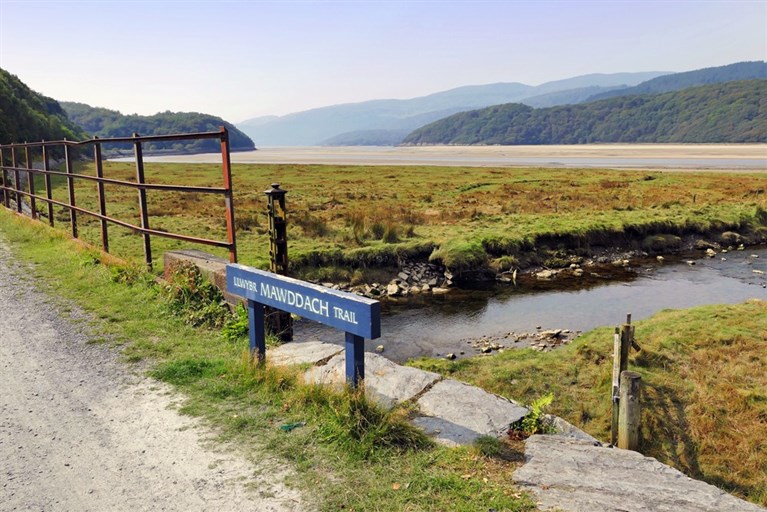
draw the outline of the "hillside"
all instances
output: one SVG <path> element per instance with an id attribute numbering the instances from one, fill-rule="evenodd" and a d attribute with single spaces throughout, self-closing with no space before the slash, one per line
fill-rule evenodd
<path id="1" fill-rule="evenodd" d="M 165 112 L 150 116 L 124 115 L 117 111 L 71 102 L 61 102 L 62 107 L 73 122 L 91 134 L 102 138 L 130 136 L 135 133 L 142 135 L 153 135 L 196 132 L 217 131 L 220 126 L 225 126 L 229 131 L 231 151 L 244 151 L 256 149 L 251 139 L 231 124 L 218 117 L 206 114 L 181 112 L 177 113 Z M 146 150 L 152 152 L 196 153 L 220 151 L 220 143 L 213 139 L 185 142 L 158 142 L 145 145 Z M 120 150 L 116 148 L 110 148 L 112 153 Z"/>
<path id="2" fill-rule="evenodd" d="M 351 141 L 360 140 L 368 144 L 389 145 L 398 143 L 397 133 L 409 132 L 427 124 L 455 113 L 502 103 L 517 102 L 545 94 L 589 88 L 594 88 L 578 97 L 584 99 L 606 88 L 631 86 L 663 74 L 662 72 L 591 74 L 532 86 L 520 83 L 502 83 L 461 87 L 425 96 L 405 100 L 387 99 L 329 106 L 295 113 L 280 117 L 270 116 L 255 118 L 238 123 L 237 127 L 249 135 L 259 146 L 339 145 Z"/>
<path id="3" fill-rule="evenodd" d="M 507 104 L 457 114 L 414 131 L 402 143 L 411 145 L 446 144 L 468 145 L 473 144 L 569 144 L 631 142 L 657 143 L 662 142 L 710 143 L 719 142 L 767 142 L 767 80 L 748 80 L 689 88 L 681 91 L 654 95 L 626 96 L 589 103 L 538 109 L 519 104 Z"/>
<path id="4" fill-rule="evenodd" d="M 592 101 L 626 95 L 653 94 L 675 91 L 690 87 L 725 82 L 755 79 L 767 79 L 767 62 L 759 61 L 741 62 L 723 66 L 707 68 L 686 72 L 676 73 L 657 77 L 630 88 L 608 91 L 594 95 L 586 101 Z"/>
<path id="5" fill-rule="evenodd" d="M 57 101 L 42 95 L 32 90 L 14 75 L 0 68 L 0 143 L 48 140 L 59 140 L 66 138 L 73 140 L 78 140 L 87 137 L 83 130 L 69 120 L 65 112 Z"/>

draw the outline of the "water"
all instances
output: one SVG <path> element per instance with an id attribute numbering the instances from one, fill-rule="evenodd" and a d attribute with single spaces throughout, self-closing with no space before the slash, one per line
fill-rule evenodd
<path id="1" fill-rule="evenodd" d="M 767 248 L 722 253 L 711 259 L 699 259 L 691 266 L 683 262 L 660 264 L 649 262 L 617 280 L 600 278 L 580 279 L 576 288 L 570 285 L 564 290 L 535 290 L 537 283 L 523 283 L 518 289 L 508 285 L 497 285 L 488 290 L 463 291 L 442 296 L 425 296 L 399 303 L 384 303 L 381 339 L 366 342 L 366 349 L 371 350 L 379 344 L 384 345 L 386 357 L 398 362 L 421 356 L 437 356 L 464 351 L 468 356 L 476 353 L 465 340 L 485 335 L 501 336 L 510 332 L 535 332 L 538 326 L 548 329 L 558 328 L 585 331 L 604 325 L 615 325 L 623 322 L 628 312 L 637 320 L 648 317 L 665 308 L 682 309 L 704 304 L 739 303 L 751 298 L 767 299 Z M 296 339 L 316 339 L 339 344 L 343 342 L 343 334 L 311 322 L 299 321 L 296 327 Z"/>

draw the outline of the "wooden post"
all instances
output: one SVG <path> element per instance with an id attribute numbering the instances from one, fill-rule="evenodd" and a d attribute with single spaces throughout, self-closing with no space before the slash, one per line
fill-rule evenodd
<path id="1" fill-rule="evenodd" d="M 45 171 L 44 178 L 46 196 L 47 200 L 48 221 L 50 226 L 54 227 L 54 212 L 52 200 L 52 192 L 51 177 L 48 171 L 50 171 L 49 158 L 47 150 L 47 146 L 43 143 L 42 150 L 42 154 L 43 170 Z"/>
<path id="2" fill-rule="evenodd" d="M 287 191 L 280 188 L 280 183 L 273 183 L 269 189 L 265 191 L 268 203 L 268 210 L 270 245 L 270 270 L 274 273 L 287 276 L 288 272 L 288 261 L 286 195 Z M 271 332 L 284 342 L 289 342 L 293 340 L 293 322 L 290 314 L 274 308 L 267 308 L 267 319 Z"/>
<path id="3" fill-rule="evenodd" d="M 69 206 L 76 206 L 75 199 L 75 186 L 72 176 L 74 172 L 73 169 L 72 158 L 70 154 L 70 149 L 66 138 L 64 138 L 64 150 L 67 180 L 67 185 L 69 202 Z M 72 236 L 74 238 L 78 238 L 77 215 L 77 211 L 72 208 L 69 208 Z"/>
<path id="4" fill-rule="evenodd" d="M 611 412 L 611 444 L 616 445 L 618 439 L 620 400 L 621 374 L 628 369 L 628 360 L 630 350 L 634 336 L 634 328 L 631 324 L 631 314 L 627 314 L 627 322 L 619 328 L 615 327 L 614 340 L 614 356 L 611 392 L 612 411 Z"/>
<path id="5" fill-rule="evenodd" d="M 616 326 L 614 336 L 614 354 L 611 397 L 612 406 L 611 431 L 611 439 L 610 443 L 614 446 L 617 444 L 619 416 L 619 403 L 621 363 L 621 335 L 618 327 Z"/>
<path id="6" fill-rule="evenodd" d="M 618 447 L 624 449 L 637 451 L 639 447 L 640 413 L 640 401 L 641 375 L 635 372 L 625 371 L 621 373 L 620 396 L 620 416 L 618 432 Z"/>
<path id="7" fill-rule="evenodd" d="M 25 144 L 25 159 L 27 171 L 28 190 L 31 214 L 31 218 L 37 220 L 37 213 L 35 192 L 34 173 L 32 172 L 33 166 L 31 159 L 29 146 Z"/>

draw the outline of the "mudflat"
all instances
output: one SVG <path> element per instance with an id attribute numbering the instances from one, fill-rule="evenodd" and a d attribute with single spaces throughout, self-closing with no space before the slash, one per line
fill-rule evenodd
<path id="1" fill-rule="evenodd" d="M 767 171 L 767 144 L 592 144 L 586 145 L 492 146 L 330 147 L 266 147 L 253 151 L 231 153 L 233 163 L 282 163 L 346 165 L 421 165 L 499 167 L 574 167 L 636 169 Z M 148 160 L 163 162 L 214 163 L 220 161 L 220 154 L 199 154 L 195 155 L 173 155 L 149 157 Z"/>

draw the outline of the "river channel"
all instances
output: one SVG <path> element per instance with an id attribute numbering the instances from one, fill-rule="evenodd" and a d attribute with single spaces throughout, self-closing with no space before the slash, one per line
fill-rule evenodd
<path id="1" fill-rule="evenodd" d="M 663 309 L 679 309 L 708 304 L 732 304 L 755 298 L 767 300 L 767 248 L 761 247 L 718 254 L 715 258 L 692 259 L 686 256 L 662 263 L 652 260 L 641 262 L 628 271 L 608 277 L 590 276 L 574 280 L 539 283 L 527 280 L 516 286 L 509 284 L 498 284 L 483 290 L 457 290 L 445 295 L 424 295 L 395 302 L 383 302 L 382 335 L 380 339 L 365 342 L 368 352 L 383 344 L 386 358 L 399 362 L 418 357 L 439 357 L 451 352 L 464 358 L 478 353 L 467 341 L 483 336 L 502 337 L 509 333 L 536 332 L 537 328 L 585 331 L 601 326 L 621 324 L 629 312 L 635 320 L 646 318 Z M 302 320 L 296 323 L 296 341 L 319 340 L 343 345 L 343 334 L 312 322 Z"/>

